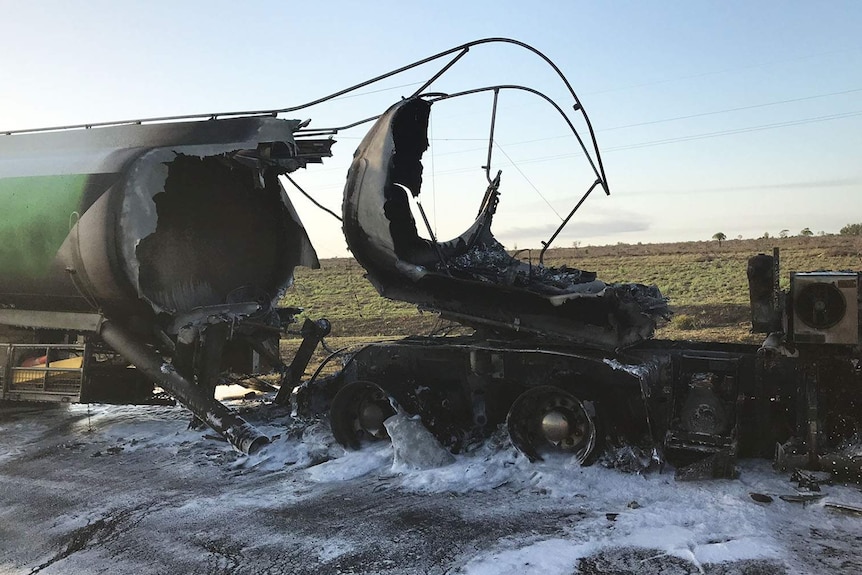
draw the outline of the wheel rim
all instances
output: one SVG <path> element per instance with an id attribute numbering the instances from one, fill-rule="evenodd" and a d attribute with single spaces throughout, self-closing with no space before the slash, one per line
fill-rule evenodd
<path id="1" fill-rule="evenodd" d="M 558 388 L 550 386 L 543 386 L 528 390 L 518 397 L 511 407 L 507 417 L 507 426 L 510 438 L 514 446 L 532 461 L 543 460 L 543 455 L 556 452 L 572 454 L 580 464 L 585 462 L 595 447 L 596 433 L 594 422 L 580 401 L 574 396 Z"/>
<path id="2" fill-rule="evenodd" d="M 351 449 L 359 449 L 363 443 L 387 439 L 388 435 L 383 422 L 396 413 L 389 398 L 384 390 L 372 382 L 364 381 L 357 381 L 346 385 L 335 395 L 330 408 L 330 422 L 333 435 L 340 444 Z"/>

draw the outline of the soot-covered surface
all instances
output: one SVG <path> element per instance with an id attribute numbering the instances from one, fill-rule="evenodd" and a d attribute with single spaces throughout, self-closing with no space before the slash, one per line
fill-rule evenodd
<path id="1" fill-rule="evenodd" d="M 164 191 L 154 195 L 158 219 L 155 232 L 142 239 L 136 251 L 140 265 L 140 288 L 143 295 L 162 309 L 174 312 L 185 312 L 196 307 L 226 303 L 233 292 L 240 289 L 248 293 L 261 293 L 273 298 L 288 279 L 299 262 L 302 242 L 301 229 L 283 205 L 280 186 L 274 173 L 266 177 L 262 189 L 255 186 L 256 175 L 252 170 L 224 157 L 196 157 L 179 155 L 169 165 Z"/>

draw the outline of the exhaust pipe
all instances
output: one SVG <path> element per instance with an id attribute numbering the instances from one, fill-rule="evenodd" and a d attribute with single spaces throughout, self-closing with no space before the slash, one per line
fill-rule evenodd
<path id="1" fill-rule="evenodd" d="M 201 389 L 183 377 L 168 363 L 116 323 L 106 320 L 101 324 L 100 335 L 102 339 L 148 377 L 172 395 L 202 421 L 224 437 L 235 448 L 244 454 L 252 454 L 268 443 L 270 439 L 224 405 L 203 393 Z"/>

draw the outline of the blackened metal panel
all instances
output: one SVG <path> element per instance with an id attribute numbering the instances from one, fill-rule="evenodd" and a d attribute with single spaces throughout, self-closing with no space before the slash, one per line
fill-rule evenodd
<path id="1" fill-rule="evenodd" d="M 383 297 L 415 303 L 462 323 L 511 334 L 518 332 L 606 349 L 628 346 L 653 336 L 657 320 L 668 315 L 667 302 L 656 287 L 633 284 L 606 284 L 595 279 L 595 274 L 568 268 L 544 268 L 523 263 L 510 256 L 490 233 L 490 222 L 497 205 L 499 178 L 490 182 L 479 218 L 467 231 L 451 241 L 436 243 L 419 237 L 409 206 L 409 195 L 419 196 L 422 177 L 421 155 L 427 146 L 427 129 L 430 104 L 419 97 L 398 102 L 379 118 L 357 149 L 345 189 L 343 208 L 345 237 L 353 254 L 368 272 L 368 278 Z"/>

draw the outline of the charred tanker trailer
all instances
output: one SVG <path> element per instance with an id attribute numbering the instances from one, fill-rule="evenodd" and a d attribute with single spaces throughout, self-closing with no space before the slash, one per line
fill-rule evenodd
<path id="1" fill-rule="evenodd" d="M 278 177 L 330 155 L 331 139 L 295 140 L 300 123 L 266 116 L 152 124 L 136 124 L 0 135 L 0 200 L 4 209 L 0 227 L 0 323 L 21 345 L 4 344 L 0 350 L 0 399 L 86 401 L 143 399 L 156 382 L 244 452 L 267 440 L 212 398 L 211 390 L 224 366 L 249 373 L 255 350 L 263 351 L 293 314 L 274 308 L 280 296 L 291 283 L 295 265 L 319 266 L 315 253 Z M 139 370 L 125 370 L 128 360 Z"/>
<path id="2" fill-rule="evenodd" d="M 464 44 L 301 106 L 276 110 L 153 119 L 109 124 L 9 132 L 0 136 L 0 200 L 6 213 L 0 225 L 0 326 L 22 328 L 30 344 L 10 343 L 1 347 L 0 399 L 55 401 L 129 400 L 128 381 L 136 395 L 145 395 L 156 382 L 244 452 L 267 441 L 211 398 L 222 369 L 249 373 L 255 354 L 279 370 L 282 384 L 275 401 L 284 402 L 301 375 L 314 345 L 329 329 L 325 320 L 305 323 L 306 338 L 292 364 L 284 365 L 271 344 L 295 311 L 274 308 L 296 265 L 318 265 L 315 253 L 277 177 L 329 156 L 330 136 L 349 126 L 310 130 L 297 121 L 279 119 L 277 115 L 304 109 L 402 72 L 451 55 L 451 60 L 418 89 L 408 109 L 423 101 L 415 100 L 475 46 L 494 43 L 513 44 L 539 57 L 556 72 L 574 97 L 567 80 L 547 57 L 524 43 L 507 39 L 486 39 Z M 576 279 L 577 288 L 552 291 L 515 288 L 517 317 L 527 334 L 540 329 L 566 341 L 612 347 L 652 336 L 651 318 L 640 319 L 640 310 L 658 300 L 647 288 L 602 288 L 585 275 Z M 433 248 L 456 269 L 454 255 L 469 259 L 474 248 L 504 256 L 487 229 L 497 200 L 496 184 L 490 178 L 485 208 L 465 251 L 461 245 L 422 244 L 406 230 L 392 230 L 398 257 L 411 265 L 408 274 L 421 270 Z M 467 324 L 508 325 L 513 314 L 483 316 L 472 309 L 475 302 L 497 293 L 468 278 L 469 296 L 447 298 L 446 316 L 463 318 Z M 422 137 L 413 124 L 406 123 L 399 144 L 406 176 L 419 160 Z M 407 287 L 394 296 L 419 303 L 450 288 L 431 274 L 417 300 Z M 378 254 L 372 242 L 369 252 L 352 243 L 361 261 L 372 267 Z M 495 102 L 501 88 L 538 94 L 568 118 L 550 98 L 525 86 L 494 87 Z M 620 318 L 619 329 L 608 330 L 599 318 L 609 312 Z M 557 322 L 546 313 L 548 306 L 560 307 L 566 318 Z M 397 226 L 406 206 L 398 204 L 393 222 Z M 385 261 L 378 278 L 385 279 L 392 261 Z M 607 190 L 600 164 L 596 184 Z M 566 324 L 577 317 L 580 332 Z M 377 209 L 371 197 L 360 205 Z M 414 136 L 412 156 L 404 153 Z M 380 169 L 370 169 L 367 176 L 380 175 Z M 22 339 L 19 330 L 6 340 Z M 129 361 L 140 369 L 126 370 Z"/>
<path id="3" fill-rule="evenodd" d="M 224 370 L 247 374 L 257 371 L 262 360 L 279 373 L 280 389 L 275 401 L 284 402 L 298 383 L 317 343 L 330 330 L 327 320 L 306 321 L 302 328 L 303 342 L 289 366 L 279 356 L 277 342 L 282 330 L 300 310 L 275 308 L 284 289 L 291 284 L 295 265 L 318 266 L 317 256 L 278 178 L 330 155 L 331 135 L 368 120 L 337 128 L 307 129 L 308 122 L 279 119 L 279 115 L 303 110 L 391 76 L 452 54 L 454 59 L 417 91 L 423 91 L 474 46 L 492 43 L 514 44 L 547 58 L 525 44 L 510 39 L 485 39 L 465 44 L 302 105 L 274 110 L 206 114 L 0 133 L 0 342 L 0 386 L 0 400 L 37 401 L 124 401 L 145 399 L 157 383 L 242 451 L 251 451 L 268 440 L 212 398 L 213 388 Z"/>
<path id="4" fill-rule="evenodd" d="M 556 452 L 629 470 L 673 461 L 681 477 L 732 476 L 736 456 L 776 457 L 780 465 L 827 469 L 859 479 L 862 418 L 862 351 L 860 347 L 860 278 L 858 272 L 793 274 L 789 295 L 778 291 L 778 255 L 753 257 L 749 267 L 753 330 L 767 335 L 762 346 L 653 340 L 656 327 L 670 312 L 658 288 L 637 284 L 606 284 L 587 271 L 543 266 L 544 252 L 594 189 L 610 192 L 592 126 L 569 82 L 548 58 L 530 46 L 509 39 L 488 39 L 464 44 L 296 108 L 195 118 L 0 135 L 0 326 L 11 326 L 38 343 L 0 345 L 0 399 L 99 400 L 121 380 L 135 380 L 144 393 L 157 382 L 243 451 L 251 451 L 268 440 L 212 398 L 212 388 L 223 369 L 251 373 L 255 357 L 262 357 L 282 375 L 276 402 L 292 398 L 303 413 L 328 412 L 335 439 L 350 447 L 386 437 L 386 421 L 397 409 L 416 416 L 448 449 L 463 451 L 504 425 L 514 446 L 534 460 Z M 329 155 L 330 135 L 359 124 L 316 130 L 275 116 L 308 107 L 449 55 L 451 59 L 414 93 L 380 116 L 356 151 L 343 196 L 343 231 L 350 249 L 381 296 L 408 302 L 475 330 L 471 336 L 417 337 L 365 346 L 334 376 L 298 383 L 313 348 L 329 327 L 324 320 L 304 324 L 304 341 L 290 366 L 283 363 L 270 345 L 298 310 L 274 307 L 297 265 L 317 266 L 316 257 L 278 177 Z M 507 90 L 533 94 L 551 106 L 572 132 L 592 174 L 579 201 L 544 246 L 536 264 L 511 256 L 490 230 L 501 196 L 501 173 L 491 171 L 498 97 Z M 417 201 L 426 237 L 420 236 L 410 203 L 420 197 L 430 109 L 442 101 L 484 92 L 493 96 L 484 190 L 475 222 L 457 238 L 439 242 Z M 539 57 L 555 71 L 573 100 L 565 109 L 541 92 L 523 86 L 501 85 L 449 94 L 429 92 L 429 87 L 475 46 L 492 43 L 516 45 Z"/>

